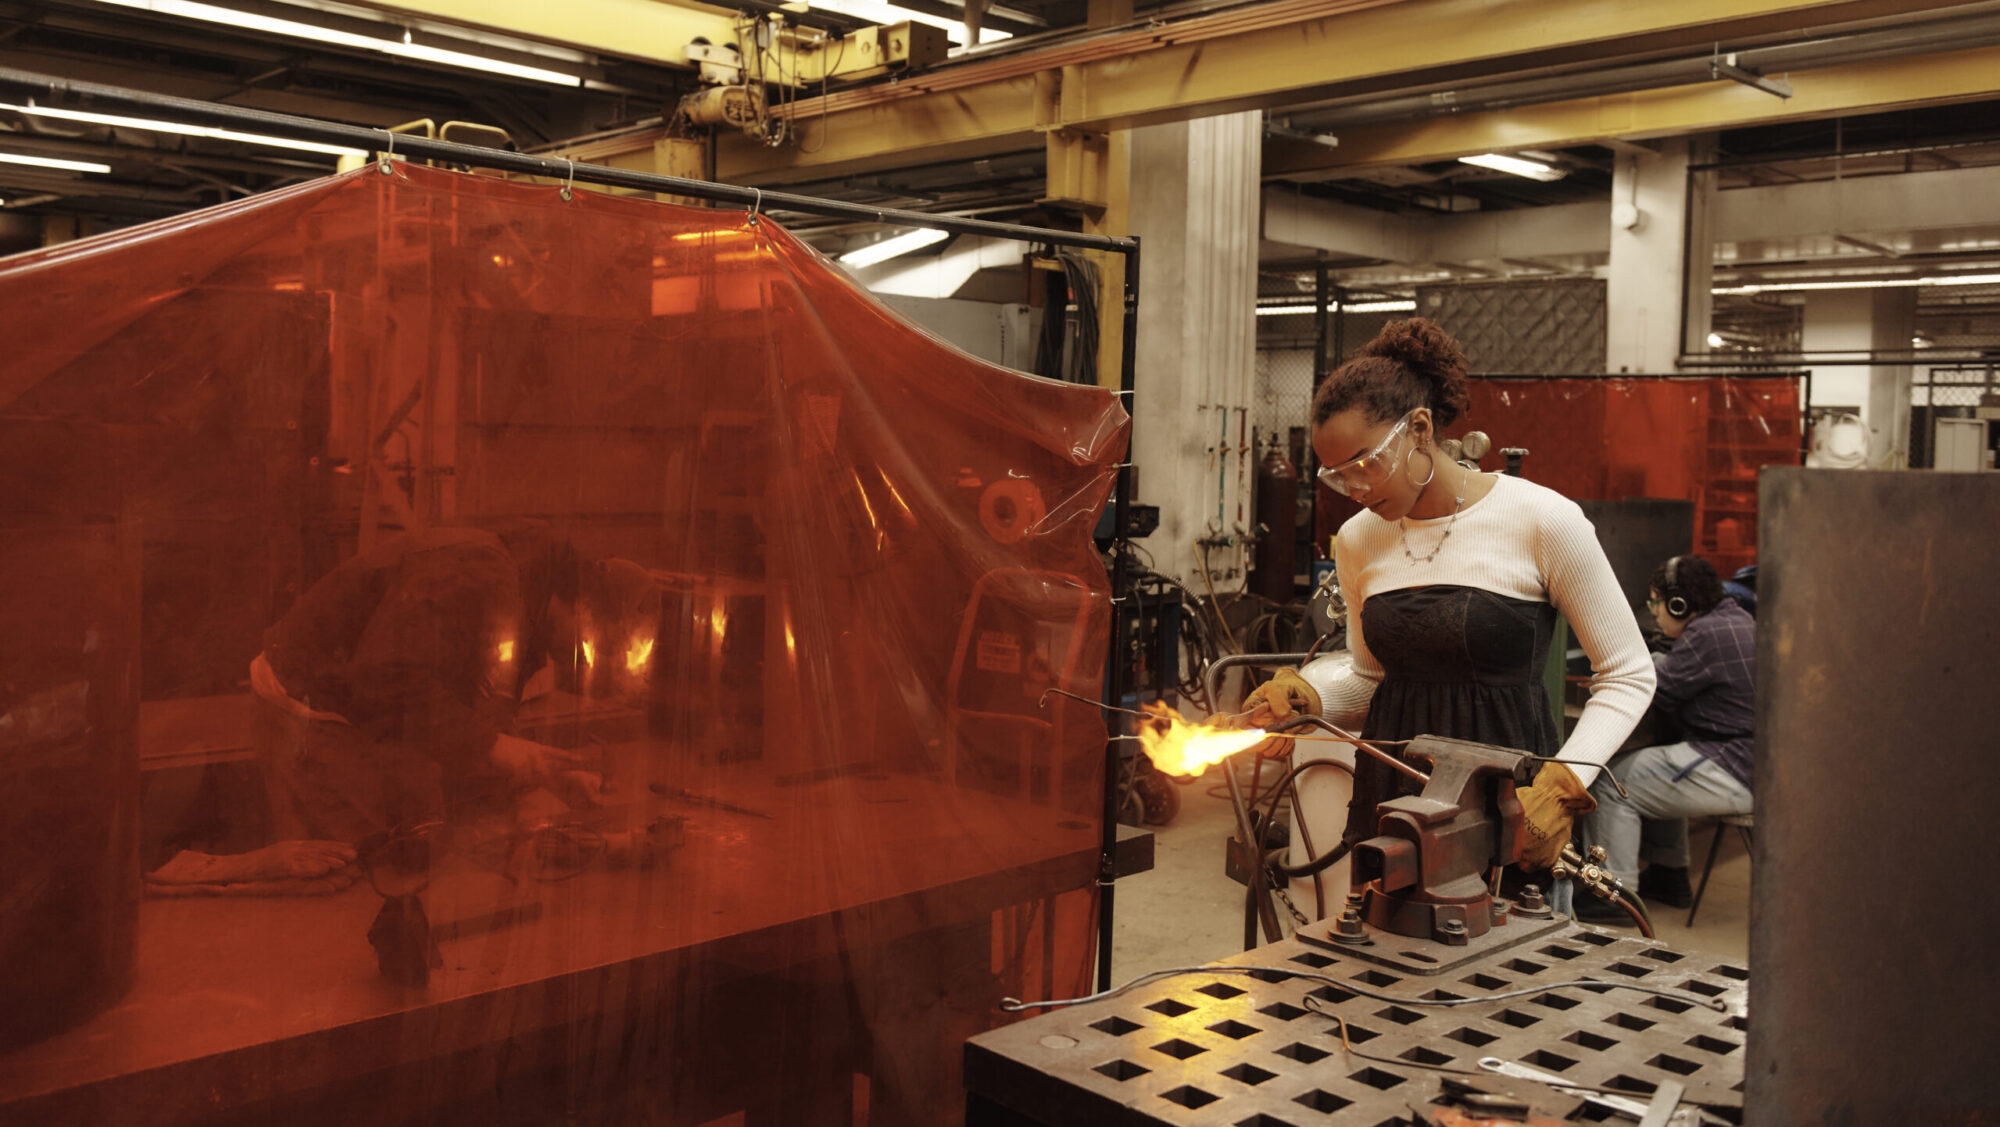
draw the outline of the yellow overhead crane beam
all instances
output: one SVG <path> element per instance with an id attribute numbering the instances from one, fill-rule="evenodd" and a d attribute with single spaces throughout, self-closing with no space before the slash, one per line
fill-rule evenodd
<path id="1" fill-rule="evenodd" d="M 369 7 L 652 64 L 689 68 L 684 49 L 698 37 L 714 44 L 742 43 L 746 28 L 762 19 L 724 7 L 687 0 L 575 0 L 563 4 L 545 0 L 363 0 Z M 817 85 L 828 77 L 858 79 L 908 66 L 923 66 L 943 59 L 948 48 L 944 30 L 908 22 L 857 31 L 843 40 L 810 28 L 777 27 L 780 66 L 766 68 L 766 80 L 801 87 Z"/>
<path id="2" fill-rule="evenodd" d="M 791 110 L 800 144 L 771 149 L 737 137 L 719 137 L 716 174 L 733 182 L 775 185 L 1033 148 L 1050 132 L 1096 133 L 1249 109 L 1272 109 L 1346 93 L 1405 74 L 1452 75 L 1504 58 L 1514 67 L 1642 51 L 1704 49 L 1719 40 L 1786 35 L 1850 21 L 1911 17 L 1954 5 L 1955 0 L 1679 0 L 1278 0 L 1163 25 L 1132 27 L 1034 50 L 912 74 L 898 82 L 800 100 Z"/>
<path id="3" fill-rule="evenodd" d="M 1479 153 L 1551 148 L 1609 140 L 1635 141 L 1790 120 L 1804 120 L 2000 96 L 2000 48 L 1977 49 L 1843 65 L 1786 74 L 1795 94 L 1788 100 L 1727 80 L 1458 115 L 1417 122 L 1377 125 L 1339 131 L 1337 148 L 1282 138 L 1267 139 L 1262 174 L 1268 178 L 1327 179 L 1363 168 L 1447 160 Z"/>

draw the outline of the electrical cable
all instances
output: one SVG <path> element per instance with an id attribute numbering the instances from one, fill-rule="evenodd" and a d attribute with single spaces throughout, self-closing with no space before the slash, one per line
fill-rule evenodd
<path id="1" fill-rule="evenodd" d="M 1517 999 L 1560 989 L 1584 989 L 1596 991 L 1627 990 L 1668 998 L 1709 1009 L 1718 1013 L 1728 1013 L 1728 1006 L 1720 1000 L 1634 982 L 1617 982 L 1594 979 L 1578 979 L 1537 985 L 1478 997 L 1452 998 L 1406 998 L 1376 991 L 1355 981 L 1339 979 L 1317 972 L 1270 966 L 1213 965 L 1169 968 L 1149 972 L 1108 990 L 1081 997 L 1030 1002 L 1009 997 L 1001 999 L 999 1009 L 1013 1014 L 1034 1009 L 1054 1009 L 1086 1004 L 1115 997 L 1153 981 L 1171 977 L 1198 974 L 1238 974 L 1258 977 L 1267 982 L 1272 973 L 1319 982 L 1371 999 L 1398 1005 L 1447 1008 Z"/>
<path id="2" fill-rule="evenodd" d="M 1239 654 L 1245 652 L 1222 612 L 1219 600 L 1215 593 L 1211 574 L 1207 562 L 1207 546 L 1197 541 L 1197 560 L 1198 568 L 1208 594 L 1212 611 L 1221 626 L 1230 646 L 1231 651 Z"/>

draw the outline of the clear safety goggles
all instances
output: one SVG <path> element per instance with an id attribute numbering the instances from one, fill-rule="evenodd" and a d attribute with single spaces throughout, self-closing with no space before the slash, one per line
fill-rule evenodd
<path id="1" fill-rule="evenodd" d="M 1400 450 L 1391 455 L 1390 451 L 1409 424 L 1413 415 L 1413 410 L 1397 422 L 1374 449 L 1338 465 L 1321 467 L 1317 472 L 1318 480 L 1344 496 L 1373 493 L 1399 468 L 1403 456 Z"/>

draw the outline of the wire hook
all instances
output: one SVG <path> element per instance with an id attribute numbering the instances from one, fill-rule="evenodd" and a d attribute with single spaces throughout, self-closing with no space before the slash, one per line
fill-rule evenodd
<path id="1" fill-rule="evenodd" d="M 755 194 L 752 206 L 748 214 L 748 224 L 754 227 L 758 225 L 763 194 L 761 188 L 752 187 Z"/>
<path id="2" fill-rule="evenodd" d="M 573 198 L 574 168 L 574 163 L 572 159 L 565 158 L 568 169 L 568 178 L 560 191 L 561 198 L 565 201 L 569 201 Z"/>
<path id="3" fill-rule="evenodd" d="M 385 150 L 378 162 L 379 171 L 384 175 L 392 175 L 393 144 L 396 133 L 392 130 L 384 130 L 388 142 Z"/>

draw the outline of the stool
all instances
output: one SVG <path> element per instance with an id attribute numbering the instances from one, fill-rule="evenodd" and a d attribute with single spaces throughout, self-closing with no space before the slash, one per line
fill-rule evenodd
<path id="1" fill-rule="evenodd" d="M 1692 927 L 1712 872 L 1726 829 L 1732 826 L 1736 828 L 1743 841 L 1747 852 L 1753 852 L 1753 840 L 1754 816 L 1750 814 L 1726 814 L 1715 816 L 1716 829 L 1699 884 L 1696 889 L 1689 912 L 1687 926 Z"/>

